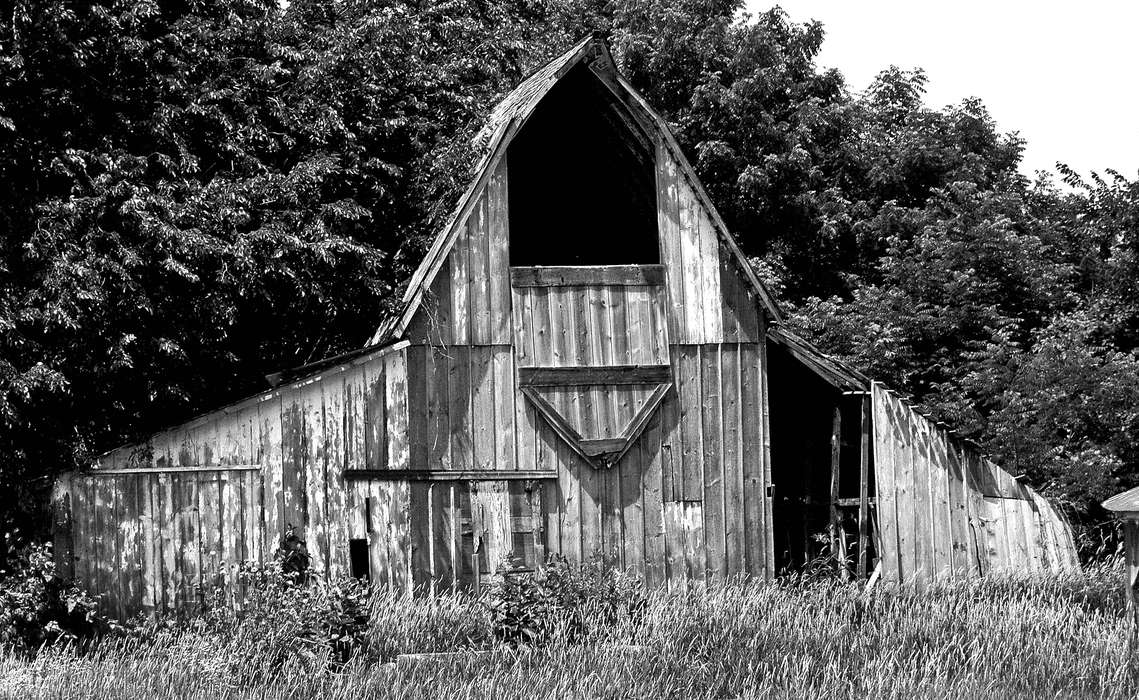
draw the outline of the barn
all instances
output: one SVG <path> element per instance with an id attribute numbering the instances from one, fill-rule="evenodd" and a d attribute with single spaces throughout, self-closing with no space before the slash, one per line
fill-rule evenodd
<path id="1" fill-rule="evenodd" d="M 779 310 L 744 258 L 664 122 L 619 74 L 603 41 L 589 38 L 534 73 L 497 105 L 476 142 L 482 155 L 473 180 L 408 285 L 401 311 L 380 323 L 365 348 L 270 376 L 266 391 L 103 455 L 90 469 L 61 476 L 53 496 L 57 565 L 119 614 L 193 607 L 214 586 L 233 586 L 241 562 L 272 560 L 289 536 L 305 542 L 314 576 L 355 576 L 411 593 L 477 590 L 499 571 L 534 569 L 555 552 L 576 563 L 595 560 L 638 576 L 650 586 L 685 585 L 734 575 L 770 579 L 828 552 L 838 553 L 850 576 L 878 575 L 902 583 L 1077 567 L 1071 535 L 1062 517 L 1047 501 L 885 387 L 822 354 L 783 327 Z"/>

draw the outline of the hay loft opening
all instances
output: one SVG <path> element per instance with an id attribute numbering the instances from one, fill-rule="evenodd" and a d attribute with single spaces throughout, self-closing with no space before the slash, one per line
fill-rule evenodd
<path id="1" fill-rule="evenodd" d="M 544 266 L 634 264 L 655 264 L 659 262 L 653 144 L 599 78 L 584 64 L 571 70 L 547 95 L 510 145 L 508 153 L 511 266 Z"/>

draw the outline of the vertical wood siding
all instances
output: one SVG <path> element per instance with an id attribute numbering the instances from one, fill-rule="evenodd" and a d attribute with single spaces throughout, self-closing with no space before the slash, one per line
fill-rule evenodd
<path id="1" fill-rule="evenodd" d="M 883 575 L 889 581 L 925 583 L 935 580 L 964 579 L 995 572 L 1016 574 L 1078 569 L 1074 543 L 1067 522 L 1045 499 L 970 448 L 951 438 L 945 430 L 920 414 L 899 397 L 875 382 L 872 387 L 878 523 L 881 535 Z"/>
<path id="2" fill-rule="evenodd" d="M 121 617 L 154 610 L 197 607 L 203 595 L 217 586 L 232 586 L 240 562 L 259 559 L 262 476 L 258 469 L 220 467 L 213 469 L 163 473 L 145 471 L 99 475 L 70 475 L 62 484 L 70 506 L 69 533 L 74 555 L 73 570 L 76 583 L 98 594 L 101 609 Z"/>

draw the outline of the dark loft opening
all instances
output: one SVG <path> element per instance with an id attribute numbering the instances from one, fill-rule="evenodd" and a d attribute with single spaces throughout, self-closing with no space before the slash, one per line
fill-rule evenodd
<path id="1" fill-rule="evenodd" d="M 630 116 L 586 65 L 579 65 L 551 90 L 510 145 L 508 155 L 510 236 L 510 264 L 516 266 L 637 264 L 659 263 L 654 156 L 651 144 L 640 128 L 631 125 Z"/>

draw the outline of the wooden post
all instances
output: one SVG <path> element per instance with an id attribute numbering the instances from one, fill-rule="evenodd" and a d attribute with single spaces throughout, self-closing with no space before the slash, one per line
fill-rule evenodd
<path id="1" fill-rule="evenodd" d="M 842 528 L 839 502 L 840 494 L 841 421 L 841 407 L 836 405 L 833 414 L 831 444 L 831 492 L 830 525 L 832 541 L 832 550 L 845 578 L 848 573 L 846 563 L 846 547 L 845 534 Z"/>
<path id="2" fill-rule="evenodd" d="M 57 575 L 66 580 L 72 580 L 74 576 L 74 566 L 75 562 L 74 551 L 72 511 L 71 505 L 72 491 L 72 478 L 69 472 L 58 477 L 55 483 L 52 496 L 52 516 L 53 554 Z"/>
<path id="3" fill-rule="evenodd" d="M 1125 593 L 1127 602 L 1129 626 L 1129 648 L 1133 656 L 1139 644 L 1139 594 L 1136 587 L 1139 582 L 1139 520 L 1133 519 L 1133 514 L 1129 514 L 1123 520 L 1126 572 L 1126 589 Z"/>
<path id="4" fill-rule="evenodd" d="M 864 395 L 861 399 L 860 472 L 860 482 L 858 524 L 858 555 L 857 574 L 860 579 L 866 578 L 869 513 L 869 464 L 870 460 L 871 400 L 870 395 Z"/>

